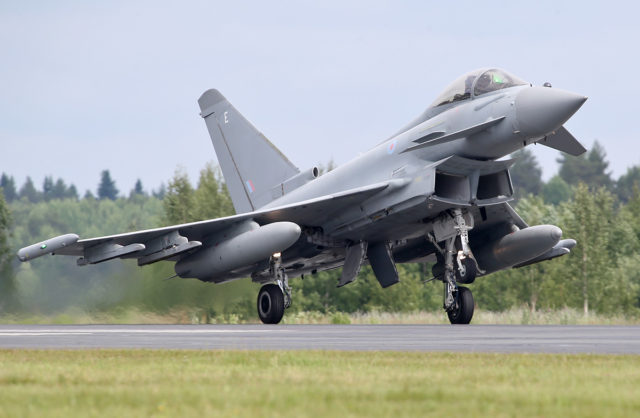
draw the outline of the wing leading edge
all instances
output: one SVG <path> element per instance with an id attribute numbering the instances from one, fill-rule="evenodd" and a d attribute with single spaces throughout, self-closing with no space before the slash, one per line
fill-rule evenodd
<path id="1" fill-rule="evenodd" d="M 383 182 L 315 198 L 293 204 L 226 217 L 159 228 L 80 240 L 77 234 L 68 234 L 57 237 L 20 249 L 16 255 L 22 261 L 28 261 L 46 254 L 66 255 L 83 257 L 77 261 L 81 265 L 98 263 L 116 258 L 137 258 L 140 265 L 173 258 L 183 253 L 192 251 L 201 246 L 207 238 L 221 234 L 226 230 L 242 222 L 252 221 L 262 225 L 282 221 L 287 221 L 306 226 L 318 226 L 349 206 L 363 201 L 388 187 L 391 182 Z"/>

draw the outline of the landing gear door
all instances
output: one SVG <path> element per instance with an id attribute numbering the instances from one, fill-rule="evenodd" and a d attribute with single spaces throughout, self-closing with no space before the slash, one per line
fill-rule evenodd
<path id="1" fill-rule="evenodd" d="M 382 287 L 385 288 L 391 286 L 399 281 L 397 269 L 393 260 L 389 246 L 386 242 L 368 244 L 367 255 L 371 266 L 376 277 Z"/>

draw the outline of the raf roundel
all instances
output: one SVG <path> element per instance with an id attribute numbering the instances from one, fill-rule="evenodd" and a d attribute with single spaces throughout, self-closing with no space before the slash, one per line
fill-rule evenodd
<path id="1" fill-rule="evenodd" d="M 253 193 L 255 190 L 255 188 L 253 184 L 252 180 L 248 180 L 244 183 L 246 183 L 247 188 L 249 192 L 249 193 Z"/>
<path id="2" fill-rule="evenodd" d="M 396 141 L 394 140 L 388 145 L 387 149 L 387 153 L 392 155 L 395 150 L 396 146 Z"/>

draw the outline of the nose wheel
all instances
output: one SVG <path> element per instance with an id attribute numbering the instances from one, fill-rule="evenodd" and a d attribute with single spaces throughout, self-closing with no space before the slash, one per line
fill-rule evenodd
<path id="1" fill-rule="evenodd" d="M 455 297 L 455 303 L 451 310 L 447 311 L 447 314 L 451 324 L 469 324 L 473 316 L 474 310 L 474 300 L 471 291 L 467 288 L 458 286 Z"/>
<path id="2" fill-rule="evenodd" d="M 472 293 L 468 288 L 459 286 L 458 283 L 469 284 L 474 282 L 478 273 L 484 274 L 484 271 L 480 269 L 469 245 L 469 236 L 468 231 L 473 228 L 473 224 L 468 224 L 465 220 L 465 213 L 460 209 L 454 209 L 439 226 L 440 241 L 431 232 L 427 236 L 437 250 L 439 261 L 434 270 L 434 278 L 442 281 L 444 285 L 443 306 L 452 324 L 469 324 L 473 316 L 474 304 Z M 438 241 L 444 242 L 444 248 L 440 247 Z"/>

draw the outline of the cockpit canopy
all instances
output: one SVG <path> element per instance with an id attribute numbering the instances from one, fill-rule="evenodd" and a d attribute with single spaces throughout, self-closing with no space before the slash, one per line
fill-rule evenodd
<path id="1" fill-rule="evenodd" d="M 464 100 L 477 96 L 487 93 L 515 86 L 530 84 L 500 69 L 488 69 L 484 68 L 470 72 L 458 78 L 432 103 L 431 108 Z"/>

